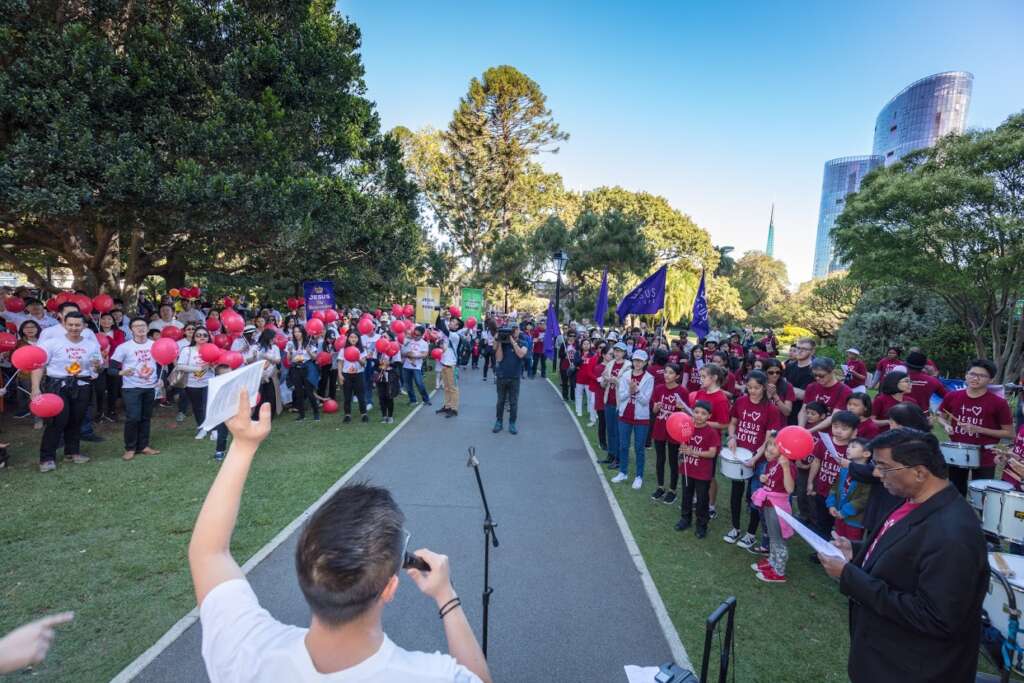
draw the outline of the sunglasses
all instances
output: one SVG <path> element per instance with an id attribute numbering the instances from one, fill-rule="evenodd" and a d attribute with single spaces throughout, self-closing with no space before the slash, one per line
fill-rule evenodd
<path id="1" fill-rule="evenodd" d="M 782 371 L 778 370 L 768 370 L 767 369 L 766 374 L 771 375 L 780 375 Z"/>

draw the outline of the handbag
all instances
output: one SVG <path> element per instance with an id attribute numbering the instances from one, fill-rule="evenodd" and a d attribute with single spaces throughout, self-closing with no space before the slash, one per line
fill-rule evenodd
<path id="1" fill-rule="evenodd" d="M 168 379 L 168 385 L 173 388 L 181 389 L 187 387 L 188 372 L 175 368 L 171 373 Z"/>

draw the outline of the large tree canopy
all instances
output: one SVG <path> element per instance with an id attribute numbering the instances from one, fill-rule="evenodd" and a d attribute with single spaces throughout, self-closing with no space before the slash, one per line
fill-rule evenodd
<path id="1" fill-rule="evenodd" d="M 929 292 L 942 298 L 969 332 L 977 354 L 991 358 L 1000 370 L 998 380 L 1017 371 L 1021 364 L 1024 344 L 1024 319 L 1014 313 L 1015 303 L 1024 296 L 1024 114 L 1017 114 L 995 129 L 945 137 L 933 147 L 916 153 L 887 168 L 878 169 L 866 177 L 859 192 L 851 196 L 833 231 L 838 258 L 850 265 L 850 275 L 867 286 L 889 284 Z"/>
<path id="2" fill-rule="evenodd" d="M 0 260 L 47 289 L 45 266 L 69 267 L 78 287 L 132 290 L 148 276 L 163 275 L 171 285 L 183 283 L 186 273 L 270 277 L 334 276 L 355 283 L 399 283 L 406 274 L 391 256 L 406 250 L 419 255 L 423 238 L 415 221 L 415 188 L 406 179 L 397 143 L 381 135 L 373 105 L 365 99 L 358 29 L 339 15 L 328 0 L 253 3 L 137 2 L 2 0 L 0 58 L 5 66 L 0 81 Z"/>

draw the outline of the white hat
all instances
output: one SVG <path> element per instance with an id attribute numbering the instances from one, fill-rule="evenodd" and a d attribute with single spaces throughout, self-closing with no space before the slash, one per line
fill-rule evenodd
<path id="1" fill-rule="evenodd" d="M 631 357 L 632 360 L 637 360 L 648 361 L 648 354 L 643 349 L 639 349 L 634 351 Z"/>
<path id="2" fill-rule="evenodd" d="M 861 353 L 858 349 L 851 347 L 846 350 L 846 353 L 851 353 L 857 355 L 861 355 Z"/>

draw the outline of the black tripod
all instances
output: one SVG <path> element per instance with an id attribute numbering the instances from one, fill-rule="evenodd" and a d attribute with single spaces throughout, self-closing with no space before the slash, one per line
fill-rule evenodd
<path id="1" fill-rule="evenodd" d="M 496 548 L 500 545 L 495 532 L 497 524 L 492 519 L 479 470 L 479 461 L 475 454 L 475 447 L 470 447 L 468 451 L 469 455 L 467 467 L 473 467 L 485 513 L 485 517 L 483 527 L 485 539 L 484 566 L 484 588 L 482 596 L 483 614 L 482 643 L 482 653 L 487 656 L 489 602 L 494 589 L 489 585 L 489 566 L 490 548 L 492 544 Z"/>

